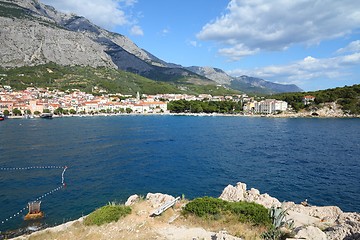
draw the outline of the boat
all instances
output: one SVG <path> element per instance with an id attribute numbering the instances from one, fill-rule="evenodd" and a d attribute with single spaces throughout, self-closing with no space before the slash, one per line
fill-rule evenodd
<path id="1" fill-rule="evenodd" d="M 0 121 L 1 121 L 5 120 L 5 116 L 2 114 L 0 114 Z"/>
<path id="2" fill-rule="evenodd" d="M 44 217 L 44 213 L 42 211 L 41 213 L 40 207 L 41 201 L 33 201 L 28 203 L 28 207 L 29 211 L 24 218 L 24 220 L 32 220 L 42 218 Z"/>
<path id="3" fill-rule="evenodd" d="M 46 119 L 50 119 L 54 116 L 53 115 L 52 113 L 43 113 L 39 116 L 42 118 Z"/>

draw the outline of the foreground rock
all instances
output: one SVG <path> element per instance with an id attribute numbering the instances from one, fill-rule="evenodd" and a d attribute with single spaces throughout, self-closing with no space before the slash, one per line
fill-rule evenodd
<path id="1" fill-rule="evenodd" d="M 224 200 L 233 202 L 242 201 L 254 202 L 262 205 L 267 208 L 276 207 L 280 207 L 288 211 L 287 219 L 293 221 L 295 229 L 295 237 L 301 239 L 342 239 L 351 240 L 353 239 L 360 240 L 360 213 L 344 213 L 338 206 L 306 206 L 292 202 L 286 202 L 280 203 L 280 201 L 266 194 L 260 194 L 259 190 L 252 188 L 247 191 L 245 183 L 238 182 L 236 186 L 228 185 L 223 191 L 220 198 Z"/>
<path id="2" fill-rule="evenodd" d="M 169 202 L 175 200 L 175 198 L 173 196 L 165 194 L 159 193 L 148 193 L 146 196 L 146 200 L 150 202 L 152 207 L 154 208 L 158 208 L 159 207 L 167 202 Z"/>
<path id="3" fill-rule="evenodd" d="M 360 214 L 358 213 L 344 213 L 340 215 L 339 219 L 336 220 L 336 225 L 333 226 L 326 229 L 326 234 L 329 240 L 330 239 L 338 239 L 355 240 L 359 240 L 360 238 Z"/>
<path id="4" fill-rule="evenodd" d="M 238 182 L 236 186 L 228 185 L 223 191 L 220 197 L 218 198 L 222 199 L 226 201 L 235 202 L 241 201 L 254 202 L 262 205 L 266 207 L 266 208 L 270 208 L 273 206 L 278 207 L 282 206 L 279 200 L 270 196 L 266 193 L 264 194 L 260 194 L 259 190 L 252 188 L 250 190 L 246 190 L 246 184 L 244 183 Z"/>
<path id="5" fill-rule="evenodd" d="M 132 214 L 118 221 L 98 227 L 99 226 L 85 226 L 83 223 L 83 218 L 53 228 L 49 228 L 29 235 L 22 236 L 16 239 L 30 239 L 34 240 L 39 239 L 66 239 L 70 240 L 93 239 L 138 239 L 181 240 L 185 239 L 228 240 L 240 240 L 240 238 L 232 236 L 225 231 L 209 231 L 201 227 L 192 225 L 185 219 L 181 219 L 181 209 L 187 202 L 182 202 L 169 209 L 159 217 L 154 218 L 150 216 L 153 211 L 164 203 L 175 199 L 173 196 L 159 193 L 147 193 L 145 200 L 136 195 L 130 196 L 126 202 L 126 205 L 132 205 Z M 360 213 L 344 213 L 339 207 L 333 206 L 326 206 L 322 207 L 314 206 L 305 206 L 291 202 L 283 202 L 283 203 L 267 194 L 261 194 L 259 190 L 253 188 L 247 190 L 246 184 L 240 182 L 235 186 L 229 185 L 224 190 L 220 197 L 221 199 L 234 202 L 241 201 L 255 202 L 268 208 L 275 207 L 280 207 L 287 210 L 288 214 L 286 219 L 294 221 L 294 239 L 333 240 L 331 239 L 360 240 Z"/>
<path id="6" fill-rule="evenodd" d="M 305 227 L 300 227 L 296 229 L 295 230 L 295 234 L 296 232 L 295 238 L 313 240 L 327 240 L 327 235 L 318 228 L 313 226 L 303 226 Z"/>

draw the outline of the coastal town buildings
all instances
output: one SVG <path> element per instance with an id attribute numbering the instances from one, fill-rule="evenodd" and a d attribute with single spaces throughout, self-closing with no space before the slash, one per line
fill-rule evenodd
<path id="1" fill-rule="evenodd" d="M 180 100 L 191 101 L 225 101 L 242 102 L 244 113 L 261 114 L 273 114 L 279 112 L 286 111 L 288 106 L 286 102 L 273 99 L 265 99 L 257 102 L 253 97 L 249 97 L 245 94 L 230 96 L 213 96 L 209 94 L 201 94 L 197 96 L 185 94 L 161 94 L 149 95 L 136 93 L 136 96 L 118 94 L 97 96 L 75 89 L 67 91 L 52 90 L 41 88 L 30 87 L 21 91 L 14 91 L 8 86 L 5 88 L 0 86 L 0 113 L 7 111 L 10 115 L 15 111 L 17 114 L 26 115 L 26 114 L 37 115 L 44 112 L 57 113 L 86 114 L 109 113 L 136 113 L 141 114 L 164 113 L 168 113 L 167 104 L 168 102 Z"/>
<path id="2" fill-rule="evenodd" d="M 312 104 L 310 103 L 314 102 L 315 98 L 314 96 L 308 95 L 306 96 L 304 96 L 302 100 L 303 104 L 305 105 Z"/>
<path id="3" fill-rule="evenodd" d="M 96 96 L 76 90 L 67 93 L 55 90 L 51 91 L 40 88 L 28 88 L 22 91 L 12 91 L 11 87 L 3 88 L 0 89 L 0 113 L 7 111 L 12 114 L 14 109 L 20 110 L 21 114 L 26 114 L 43 113 L 44 111 L 55 112 L 58 108 L 68 112 L 71 110 L 75 113 L 91 114 L 98 113 L 108 113 L 131 112 L 144 114 L 145 113 L 164 113 L 168 112 L 167 107 L 167 102 L 158 100 L 164 98 L 164 96 L 153 96 L 141 99 L 138 94 L 135 99 L 128 95 L 122 101 L 120 97 L 125 97 L 119 93 L 120 96 Z"/>

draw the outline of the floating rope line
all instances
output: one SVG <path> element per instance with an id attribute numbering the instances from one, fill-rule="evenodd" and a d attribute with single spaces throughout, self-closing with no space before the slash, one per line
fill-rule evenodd
<path id="1" fill-rule="evenodd" d="M 13 168 L 7 168 L 1 167 L 0 170 L 5 171 L 24 170 L 41 169 L 60 169 L 65 168 L 65 169 L 68 167 L 64 166 L 66 167 L 60 166 L 32 166 L 34 167 L 29 167 Z"/>
<path id="2" fill-rule="evenodd" d="M 63 186 L 67 186 L 66 185 L 64 181 L 64 175 L 67 169 L 67 166 L 65 166 L 63 171 L 62 174 L 62 182 Z"/>
<path id="3" fill-rule="evenodd" d="M 57 191 L 61 190 L 61 189 L 66 187 L 66 185 L 64 175 L 68 167 L 66 166 L 62 167 L 56 166 L 34 166 L 36 167 L 32 167 L 14 168 L 0 168 L 0 171 L 8 171 L 21 170 L 40 169 L 63 169 L 63 171 L 61 177 L 62 179 L 61 184 L 59 187 L 55 188 L 48 192 L 40 196 L 33 201 L 38 201 Z M 1 224 L 3 224 L 18 216 L 29 207 L 27 206 L 23 208 L 16 213 L 5 219 L 6 220 L 1 221 Z"/>

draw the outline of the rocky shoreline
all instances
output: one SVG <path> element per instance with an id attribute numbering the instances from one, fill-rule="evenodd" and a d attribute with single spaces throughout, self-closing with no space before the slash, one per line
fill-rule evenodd
<path id="1" fill-rule="evenodd" d="M 294 227 L 295 237 L 299 239 L 329 240 L 336 239 L 342 239 L 351 240 L 360 239 L 360 213 L 355 213 L 343 212 L 338 206 L 305 206 L 302 204 L 296 204 L 293 202 L 285 202 L 281 203 L 278 199 L 272 197 L 266 193 L 264 194 L 260 194 L 259 190 L 252 188 L 249 190 L 246 189 L 246 184 L 239 182 L 236 186 L 228 185 L 224 190 L 220 197 L 221 199 L 229 201 L 245 201 L 258 203 L 268 208 L 273 206 L 282 208 L 287 210 L 288 214 L 287 219 L 294 221 Z"/>
<path id="2" fill-rule="evenodd" d="M 116 239 L 208 239 L 239 240 L 240 238 L 234 237 L 223 231 L 216 232 L 208 231 L 202 228 L 172 224 L 180 216 L 180 211 L 183 206 L 179 206 L 177 211 L 172 209 L 170 214 L 166 215 L 168 219 L 160 221 L 150 217 L 151 213 L 160 206 L 165 203 L 175 199 L 174 197 L 166 194 L 156 193 L 148 193 L 144 201 L 137 195 L 130 196 L 124 205 L 135 207 L 135 214 L 132 214 L 129 219 L 121 222 L 112 223 L 99 227 L 89 227 L 82 224 L 84 217 L 74 221 L 26 235 L 15 238 L 19 240 L 32 239 L 45 239 L 50 234 L 62 237 L 57 239 L 86 239 L 96 233 L 96 239 L 107 239 L 110 237 Z M 338 206 L 314 206 L 299 204 L 292 202 L 282 202 L 266 193 L 261 194 L 259 190 L 252 188 L 248 190 L 245 183 L 238 182 L 235 186 L 229 185 L 225 188 L 219 198 L 228 201 L 234 202 L 241 201 L 254 202 L 262 205 L 267 208 L 275 207 L 286 209 L 288 214 L 286 218 L 294 223 L 294 229 L 295 239 L 306 239 L 323 240 L 342 239 L 351 240 L 360 239 L 360 213 L 350 212 L 343 212 Z M 81 227 L 81 236 L 74 236 L 74 233 Z M 118 232 L 122 233 L 121 237 Z"/>

